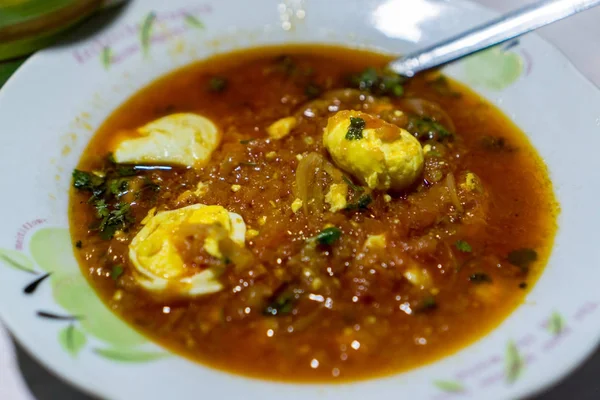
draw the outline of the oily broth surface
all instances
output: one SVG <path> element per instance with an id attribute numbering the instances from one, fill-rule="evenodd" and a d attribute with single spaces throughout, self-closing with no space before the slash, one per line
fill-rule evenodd
<path id="1" fill-rule="evenodd" d="M 479 177 L 487 195 L 485 222 L 480 230 L 451 224 L 457 234 L 439 242 L 431 254 L 405 249 L 422 235 L 418 206 L 406 206 L 414 192 L 395 194 L 389 203 L 376 191 L 368 210 L 303 214 L 291 211 L 298 154 L 324 152 L 320 133 L 326 118 L 319 124 L 303 122 L 281 141 L 268 140 L 264 129 L 276 119 L 292 115 L 306 102 L 305 87 L 311 83 L 326 89 L 347 88 L 347 76 L 370 66 L 382 66 L 389 58 L 378 53 L 323 46 L 283 46 L 248 50 L 216 57 L 184 68 L 151 83 L 115 111 L 95 134 L 77 166 L 84 171 L 100 168 L 107 152 L 132 129 L 173 112 L 194 112 L 212 119 L 222 131 L 223 137 L 209 164 L 199 171 L 179 169 L 144 173 L 161 187 L 152 200 L 138 202 L 132 208 L 137 222 L 129 232 L 105 242 L 87 227 L 94 222 L 93 209 L 80 192 L 71 194 L 70 217 L 73 242 L 82 241 L 81 249 L 75 248 L 83 273 L 111 309 L 143 334 L 180 354 L 216 368 L 260 378 L 290 381 L 334 381 L 362 379 L 408 370 L 453 353 L 496 327 L 522 300 L 543 269 L 554 238 L 557 208 L 545 167 L 523 133 L 497 109 L 457 82 L 450 82 L 452 94 L 441 94 L 426 77 L 416 77 L 405 86 L 405 96 L 435 101 L 450 116 L 456 128 L 455 155 L 447 159 L 456 176 L 469 170 Z M 254 270 L 224 274 L 225 288 L 222 292 L 191 300 L 156 298 L 139 289 L 132 278 L 127 246 L 140 228 L 139 223 L 150 208 L 173 209 L 196 203 L 221 205 L 243 217 L 247 227 L 261 233 L 245 243 L 261 266 Z M 254 287 L 274 291 L 283 283 L 301 276 L 305 267 L 323 275 L 332 309 L 325 308 L 317 301 L 302 300 L 290 316 L 263 316 L 264 303 L 241 295 Z M 407 313 L 419 294 L 401 276 L 408 259 L 416 259 L 431 275 L 436 291 L 434 309 Z M 344 232 L 339 242 L 308 259 L 301 256 L 307 238 L 313 237 L 329 222 Z M 519 248 L 535 248 L 539 258 L 524 275 L 506 262 L 507 253 Z M 381 254 L 362 251 L 367 236 L 386 232 L 388 248 Z M 505 138 L 505 150 L 493 151 L 480 144 L 482 136 Z M 226 77 L 229 86 L 221 93 L 210 93 L 206 87 L 213 76 Z M 199 200 L 181 194 L 194 189 L 199 181 L 208 184 L 208 192 Z M 492 284 L 475 284 L 468 279 L 475 272 L 491 276 Z M 467 241 L 473 249 L 470 253 L 457 251 L 454 244 L 457 239 Z M 124 274 L 117 280 L 110 278 L 111 265 L 124 267 Z M 293 66 L 282 64 L 280 55 L 291 55 Z M 274 151 L 277 157 L 268 161 L 266 154 Z M 242 186 L 234 193 L 232 185 Z"/>

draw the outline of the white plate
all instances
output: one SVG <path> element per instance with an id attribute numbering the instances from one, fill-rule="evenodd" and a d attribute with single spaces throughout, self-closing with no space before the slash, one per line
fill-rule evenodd
<path id="1" fill-rule="evenodd" d="M 0 171 L 2 183 L 0 241 L 0 316 L 21 343 L 50 369 L 88 392 L 112 399 L 160 399 L 176 395 L 178 399 L 218 396 L 222 398 L 267 399 L 391 398 L 438 399 L 455 396 L 478 399 L 518 398 L 540 389 L 568 373 L 594 349 L 600 329 L 599 307 L 600 249 L 596 241 L 600 215 L 597 204 L 600 163 L 600 95 L 558 51 L 534 35 L 527 36 L 512 48 L 500 47 L 449 67 L 446 71 L 495 103 L 526 132 L 548 165 L 562 209 L 556 243 L 546 270 L 524 303 L 501 326 L 482 339 L 450 357 L 409 372 L 370 381 L 338 385 L 295 385 L 255 380 L 216 371 L 171 354 L 132 331 L 100 302 L 81 274 L 72 253 L 67 221 L 67 198 L 71 172 L 92 133 L 117 106 L 143 86 L 174 68 L 218 52 L 261 44 L 293 42 L 320 42 L 372 47 L 394 52 L 405 52 L 483 21 L 494 14 L 467 1 L 397 0 L 290 0 L 281 2 L 269 0 L 238 0 L 174 1 L 145 0 L 131 3 L 106 32 L 78 43 L 59 46 L 36 54 L 11 78 L 0 93 Z M 545 323 L 557 317 L 566 324 L 559 336 L 548 331 Z M 53 272 L 32 294 L 25 294 L 23 288 L 47 272 Z M 520 367 L 517 380 L 508 379 L 504 364 Z M 524 363 L 514 363 L 517 353 Z"/>

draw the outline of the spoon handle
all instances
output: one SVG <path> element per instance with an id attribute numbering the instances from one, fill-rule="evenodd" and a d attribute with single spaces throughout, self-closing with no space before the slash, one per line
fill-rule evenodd
<path id="1" fill-rule="evenodd" d="M 600 4 L 600 0 L 545 0 L 524 7 L 504 15 L 443 41 L 418 51 L 396 59 L 388 65 L 391 70 L 403 76 L 411 77 L 421 71 L 440 66 L 465 56 L 511 39 L 551 23 L 562 19 Z"/>

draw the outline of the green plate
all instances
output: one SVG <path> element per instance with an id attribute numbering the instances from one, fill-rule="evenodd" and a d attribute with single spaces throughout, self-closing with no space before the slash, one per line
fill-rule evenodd
<path id="1" fill-rule="evenodd" d="M 63 31 L 90 15 L 103 5 L 104 0 L 1 0 L 0 5 L 0 61 L 14 58 L 29 54 L 50 44 L 56 40 Z"/>

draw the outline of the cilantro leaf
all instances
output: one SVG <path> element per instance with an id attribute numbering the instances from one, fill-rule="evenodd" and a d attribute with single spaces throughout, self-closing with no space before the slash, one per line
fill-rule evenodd
<path id="1" fill-rule="evenodd" d="M 470 244 L 467 242 L 463 240 L 457 240 L 455 244 L 456 248 L 462 252 L 464 252 L 468 253 L 472 252 L 472 248 Z"/>
<path id="2" fill-rule="evenodd" d="M 110 213 L 108 206 L 105 200 L 104 199 L 100 199 L 94 203 L 94 207 L 96 208 L 96 216 L 99 218 L 103 218 L 107 217 Z"/>
<path id="3" fill-rule="evenodd" d="M 364 188 L 353 183 L 352 180 L 344 175 L 342 177 L 343 180 L 348 186 L 350 188 L 355 192 L 363 192 L 364 190 Z"/>
<path id="4" fill-rule="evenodd" d="M 104 178 L 95 174 L 75 169 L 72 174 L 73 180 L 73 184 L 74 188 L 84 191 L 93 191 L 104 183 Z"/>
<path id="5" fill-rule="evenodd" d="M 415 137 L 420 140 L 434 140 L 441 141 L 453 138 L 453 134 L 449 131 L 441 124 L 428 117 L 421 117 L 423 118 L 412 116 L 414 117 L 409 118 L 409 122 L 406 128 Z"/>
<path id="6" fill-rule="evenodd" d="M 324 245 L 331 245 L 337 241 L 341 236 L 342 232 L 339 228 L 335 227 L 329 227 L 322 230 L 315 238 L 319 244 Z"/>
<path id="7" fill-rule="evenodd" d="M 379 71 L 371 66 L 360 73 L 351 77 L 350 82 L 353 86 L 361 90 L 370 92 L 375 95 L 401 97 L 404 93 L 403 85 L 406 79 L 391 71 L 385 70 L 378 72 Z"/>
<path id="8" fill-rule="evenodd" d="M 295 292 L 293 287 L 288 283 L 283 283 L 269 299 L 267 306 L 263 310 L 263 315 L 268 316 L 277 316 L 286 315 L 292 312 L 295 304 L 298 299 L 298 296 Z"/>
<path id="9" fill-rule="evenodd" d="M 108 182 L 108 184 L 109 192 L 115 196 L 118 197 L 122 196 L 127 190 L 129 185 L 129 183 L 127 179 L 113 179 Z"/>
<path id="10" fill-rule="evenodd" d="M 311 83 L 306 86 L 305 90 L 305 94 L 309 99 L 313 99 L 317 97 L 321 94 L 322 90 L 318 85 L 314 84 Z"/>
<path id="11" fill-rule="evenodd" d="M 133 217 L 131 214 L 131 206 L 126 203 L 117 203 L 114 209 L 106 216 L 105 216 L 100 224 L 99 229 L 101 238 L 107 240 L 113 237 L 116 231 L 126 229 L 133 221 Z"/>
<path id="12" fill-rule="evenodd" d="M 355 203 L 351 203 L 347 205 L 345 209 L 348 210 L 357 210 L 355 209 L 361 210 L 366 209 L 368 206 L 372 201 L 373 200 L 370 194 L 362 194 Z"/>
<path id="13" fill-rule="evenodd" d="M 111 274 L 111 278 L 116 281 L 122 275 L 124 270 L 122 265 L 116 265 L 112 267 Z"/>
<path id="14" fill-rule="evenodd" d="M 209 91 L 217 93 L 223 92 L 227 87 L 228 86 L 228 82 L 226 78 L 220 77 L 214 77 L 209 80 L 208 86 L 209 90 Z"/>
<path id="15" fill-rule="evenodd" d="M 430 295 L 427 295 L 421 299 L 415 306 L 414 308 L 415 312 L 426 312 L 434 309 L 437 308 L 437 302 L 434 296 Z"/>
<path id="16" fill-rule="evenodd" d="M 474 273 L 469 276 L 469 281 L 473 283 L 479 284 L 480 283 L 491 283 L 492 281 L 491 277 L 488 275 L 484 273 Z"/>
<path id="17" fill-rule="evenodd" d="M 117 174 L 122 177 L 124 177 L 133 176 L 137 174 L 137 172 L 134 166 L 130 165 L 125 165 L 123 166 L 118 166 L 117 169 Z"/>
<path id="18" fill-rule="evenodd" d="M 537 260 L 538 256 L 536 251 L 530 248 L 522 248 L 510 252 L 507 257 L 507 260 L 512 264 L 520 268 L 524 272 L 528 272 L 530 265 Z"/>
<path id="19" fill-rule="evenodd" d="M 366 125 L 364 119 L 360 118 L 350 117 L 350 124 L 347 132 L 345 136 L 346 140 L 357 140 L 363 138 L 363 130 Z"/>

